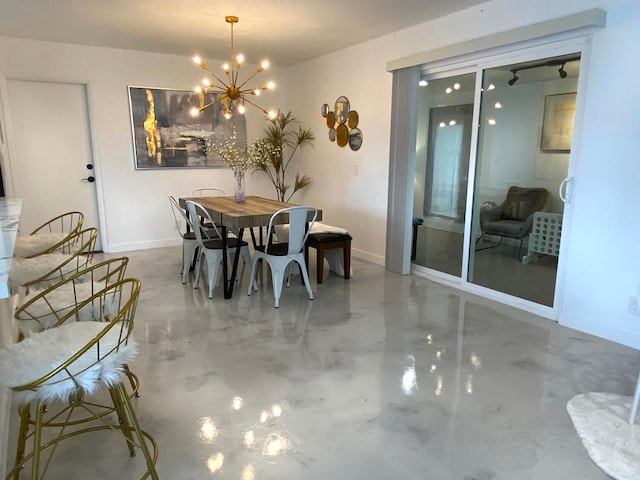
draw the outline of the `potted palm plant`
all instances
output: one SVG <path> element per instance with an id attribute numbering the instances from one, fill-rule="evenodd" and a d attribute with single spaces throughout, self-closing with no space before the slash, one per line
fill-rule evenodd
<path id="1" fill-rule="evenodd" d="M 290 111 L 285 114 L 281 112 L 273 119 L 269 120 L 269 124 L 264 129 L 265 136 L 259 140 L 265 145 L 264 154 L 254 166 L 255 171 L 261 171 L 265 173 L 275 188 L 278 201 L 288 202 L 296 192 L 312 184 L 311 178 L 307 175 L 301 175 L 296 171 L 293 186 L 289 182 L 287 172 L 296 153 L 300 149 L 308 145 L 312 146 L 315 136 L 309 128 L 304 129 Z"/>

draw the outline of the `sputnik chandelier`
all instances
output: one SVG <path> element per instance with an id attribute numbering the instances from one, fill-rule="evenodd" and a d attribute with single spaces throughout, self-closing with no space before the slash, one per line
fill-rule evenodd
<path id="1" fill-rule="evenodd" d="M 231 25 L 230 62 L 225 63 L 222 67 L 226 76 L 226 80 L 219 77 L 209 69 L 199 56 L 193 57 L 194 62 L 212 77 L 203 79 L 203 87 L 196 87 L 195 91 L 198 93 L 200 106 L 191 108 L 191 113 L 194 117 L 210 106 L 220 103 L 223 107 L 223 114 L 226 119 L 230 119 L 233 115 L 234 108 L 239 114 L 245 114 L 245 104 L 249 104 L 257 108 L 270 118 L 275 118 L 278 113 L 274 110 L 266 110 L 247 98 L 248 95 L 259 96 L 262 90 L 273 89 L 276 85 L 271 81 L 256 87 L 248 88 L 247 84 L 258 74 L 270 66 L 268 60 L 263 60 L 254 72 L 242 83 L 238 83 L 239 72 L 245 56 L 241 54 L 234 56 L 234 45 L 233 26 L 239 19 L 235 16 L 226 16 L 225 21 Z M 205 93 L 215 93 L 214 99 L 210 103 L 205 103 Z"/>

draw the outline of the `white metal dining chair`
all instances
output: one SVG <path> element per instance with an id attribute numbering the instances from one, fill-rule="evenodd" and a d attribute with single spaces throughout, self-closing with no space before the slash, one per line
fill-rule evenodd
<path id="1" fill-rule="evenodd" d="M 208 297 L 212 298 L 214 289 L 217 283 L 218 272 L 220 263 L 224 260 L 223 253 L 223 245 L 222 234 L 211 217 L 206 209 L 201 205 L 195 202 L 187 201 L 186 204 L 188 215 L 191 220 L 199 250 L 194 284 L 194 288 L 198 288 L 200 279 L 204 266 L 205 259 L 207 263 L 208 291 Z M 232 236 L 227 235 L 227 255 L 235 255 L 237 248 L 240 248 L 240 253 L 246 265 L 251 265 L 251 261 L 248 243 Z M 206 224 L 210 224 L 212 228 L 207 228 L 196 220 L 200 218 L 204 218 Z"/>
<path id="2" fill-rule="evenodd" d="M 269 222 L 265 246 L 256 246 L 253 259 L 248 291 L 251 296 L 252 290 L 257 291 L 256 273 L 258 261 L 262 259 L 269 264 L 272 274 L 272 281 L 276 309 L 278 307 L 285 276 L 287 277 L 287 287 L 290 284 L 288 270 L 292 262 L 296 262 L 299 266 L 309 298 L 313 300 L 313 293 L 310 286 L 304 255 L 304 246 L 309 232 L 317 216 L 317 208 L 302 206 L 283 208 L 274 213 Z M 289 236 L 287 242 L 273 243 L 275 224 L 289 223 Z"/>
<path id="3" fill-rule="evenodd" d="M 185 211 L 174 197 L 170 195 L 169 200 L 172 210 L 176 227 L 183 240 L 182 249 L 182 265 L 181 269 L 182 283 L 186 284 L 188 280 L 189 272 L 196 256 L 198 245 L 193 226 Z"/>
<path id="4" fill-rule="evenodd" d="M 198 188 L 193 190 L 192 193 L 193 196 L 226 196 L 226 193 L 222 189 L 210 187 L 204 187 L 202 188 Z"/>

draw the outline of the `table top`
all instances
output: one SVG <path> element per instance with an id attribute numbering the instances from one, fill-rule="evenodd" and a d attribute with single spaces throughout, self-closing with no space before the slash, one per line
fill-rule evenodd
<path id="1" fill-rule="evenodd" d="M 185 207 L 187 201 L 192 201 L 200 204 L 208 211 L 214 222 L 232 229 L 252 227 L 268 226 L 271 216 L 277 211 L 283 208 L 293 207 L 298 205 L 257 196 L 247 196 L 244 203 L 236 203 L 233 196 L 213 196 L 209 197 L 183 197 L 179 198 L 179 202 L 182 207 Z M 316 220 L 322 220 L 322 211 L 318 209 L 318 215 Z"/>

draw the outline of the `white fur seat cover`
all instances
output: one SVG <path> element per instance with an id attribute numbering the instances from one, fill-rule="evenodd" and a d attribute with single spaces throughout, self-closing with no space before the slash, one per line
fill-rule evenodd
<path id="1" fill-rule="evenodd" d="M 56 245 L 69 236 L 69 233 L 61 232 L 48 232 L 39 234 L 17 237 L 14 246 L 14 257 L 29 257 L 40 253 Z"/>
<path id="2" fill-rule="evenodd" d="M 20 342 L 8 345 L 0 350 L 0 386 L 15 387 L 31 383 L 52 371 L 71 357 L 92 341 L 108 324 L 97 322 L 73 322 L 54 328 L 36 333 Z M 120 331 L 119 325 L 115 325 L 99 342 L 99 354 L 105 357 L 97 361 L 98 342 L 68 367 L 40 385 L 36 390 L 14 392 L 14 398 L 23 403 L 34 401 L 49 402 L 56 400 L 66 401 L 78 387 L 86 393 L 96 392 L 102 385 L 113 386 L 124 379 L 123 365 L 132 362 L 137 353 L 137 345 L 133 338 L 129 337 L 127 345 L 121 345 L 118 351 L 107 355 L 118 343 Z"/>
<path id="3" fill-rule="evenodd" d="M 32 258 L 15 258 L 12 262 L 9 277 L 12 288 L 16 291 L 21 286 L 48 273 L 63 263 L 70 259 L 73 255 L 56 253 L 40 255 Z M 76 269 L 75 262 L 70 262 L 64 268 L 63 273 L 73 273 Z"/>
<path id="4" fill-rule="evenodd" d="M 68 283 L 61 285 L 50 291 L 16 315 L 16 319 L 21 333 L 25 337 L 53 326 L 67 313 L 84 301 L 108 286 L 105 282 L 82 282 L 80 283 Z M 106 298 L 102 296 L 102 302 L 98 299 L 79 309 L 73 320 L 80 321 L 107 321 L 118 313 L 120 295 L 116 291 Z M 43 289 L 28 292 L 21 305 L 25 305 L 33 298 L 41 294 Z"/>

